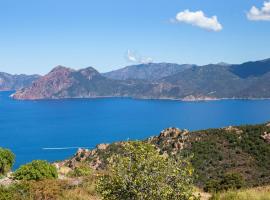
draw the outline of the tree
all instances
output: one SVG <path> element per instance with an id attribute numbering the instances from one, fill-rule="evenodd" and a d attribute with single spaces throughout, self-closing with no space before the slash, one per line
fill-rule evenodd
<path id="1" fill-rule="evenodd" d="M 108 174 L 105 174 L 100 177 L 97 182 L 97 190 L 104 199 L 117 200 L 168 200 L 166 199 L 175 200 L 197 199 L 193 195 L 193 188 L 192 179 L 193 169 L 188 161 L 171 159 L 163 155 L 160 155 L 158 151 L 151 144 L 140 142 L 129 142 L 124 145 L 124 155 L 114 155 L 110 160 L 108 170 Z"/>
<path id="2" fill-rule="evenodd" d="M 0 175 L 6 175 L 6 173 L 10 171 L 13 165 L 15 160 L 15 156 L 9 149 L 5 149 L 0 147 Z"/>
<path id="3" fill-rule="evenodd" d="M 46 161 L 39 160 L 35 160 L 30 163 L 23 165 L 17 170 L 14 173 L 14 178 L 17 180 L 37 180 L 52 179 L 56 179 L 58 176 L 57 170 L 55 166 L 52 165 Z"/>

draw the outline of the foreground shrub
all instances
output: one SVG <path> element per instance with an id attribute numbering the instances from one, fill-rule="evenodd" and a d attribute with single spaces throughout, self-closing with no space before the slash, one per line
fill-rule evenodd
<path id="1" fill-rule="evenodd" d="M 58 177 L 57 171 L 55 167 L 46 161 L 38 160 L 34 160 L 36 161 L 32 161 L 32 162 L 22 166 L 17 170 L 16 170 L 14 174 L 14 178 L 18 180 L 34 180 L 38 181 L 39 180 L 50 179 L 54 179 Z"/>
<path id="2" fill-rule="evenodd" d="M 232 174 L 227 174 L 223 176 L 218 180 L 209 180 L 206 184 L 205 188 L 203 189 L 207 192 L 214 192 L 225 191 L 233 189 L 239 189 L 243 187 L 244 185 L 244 180 L 242 176 L 240 174 L 236 173 L 230 173 Z"/>
<path id="3" fill-rule="evenodd" d="M 10 171 L 14 163 L 15 157 L 15 156 L 10 150 L 6 149 L 0 147 L 0 176 L 2 175 L 6 175 L 6 173 Z"/>
<path id="4" fill-rule="evenodd" d="M 30 192 L 28 184 L 17 183 L 10 186 L 0 186 L 0 200 L 29 200 L 31 199 L 30 194 Z"/>
<path id="5" fill-rule="evenodd" d="M 101 200 L 96 196 L 95 187 L 95 181 L 94 177 L 89 177 L 81 179 L 80 183 L 78 184 L 75 183 L 74 180 L 68 180 L 50 179 L 39 181 L 21 181 L 17 183 L 13 184 L 9 186 L 0 186 L 0 200 Z"/>
<path id="6" fill-rule="evenodd" d="M 108 170 L 108 174 L 102 175 L 97 182 L 97 190 L 104 199 L 113 200 L 138 200 L 142 199 L 147 200 L 181 200 L 196 199 L 193 195 L 193 187 L 192 183 L 193 179 L 192 176 L 193 170 L 189 162 L 180 160 L 178 161 L 173 160 L 159 154 L 154 146 L 141 142 L 130 142 L 124 145 L 124 155 L 116 155 L 111 158 Z"/>

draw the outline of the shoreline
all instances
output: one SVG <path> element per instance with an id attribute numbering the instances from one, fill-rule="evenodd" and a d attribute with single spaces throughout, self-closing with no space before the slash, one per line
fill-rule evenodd
<path id="1" fill-rule="evenodd" d="M 142 100 L 163 100 L 172 101 L 191 102 L 208 102 L 213 101 L 232 100 L 242 100 L 255 101 L 270 100 L 270 97 L 254 98 L 242 98 L 238 97 L 226 98 L 208 98 L 210 97 L 204 98 L 185 98 L 187 97 L 181 98 L 170 98 L 165 97 L 159 98 L 145 97 L 141 97 L 121 96 L 103 96 L 83 97 L 73 97 L 53 98 L 36 98 L 30 99 L 32 98 L 27 99 L 19 98 L 13 98 L 14 94 L 11 94 L 9 97 L 14 100 L 21 101 L 43 101 L 48 100 L 46 101 L 53 100 L 51 101 L 60 100 L 68 100 L 77 99 L 82 100 L 84 99 L 89 100 L 94 99 L 98 99 L 121 98 L 127 99 Z"/>

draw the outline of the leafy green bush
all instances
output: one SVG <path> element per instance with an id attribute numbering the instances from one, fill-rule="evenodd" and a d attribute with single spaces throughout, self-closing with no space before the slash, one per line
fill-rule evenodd
<path id="1" fill-rule="evenodd" d="M 209 180 L 206 184 L 204 190 L 207 192 L 213 192 L 226 191 L 232 189 L 239 189 L 243 187 L 244 185 L 244 180 L 242 176 L 240 174 L 236 173 L 230 173 L 232 174 L 227 174 L 223 176 L 218 180 Z"/>
<path id="2" fill-rule="evenodd" d="M 0 176 L 2 175 L 6 175 L 6 173 L 10 171 L 14 163 L 15 157 L 15 156 L 10 150 L 6 149 L 0 147 Z"/>
<path id="3" fill-rule="evenodd" d="M 124 145 L 125 154 L 121 155 L 114 155 L 110 160 L 108 170 L 108 174 L 105 174 L 100 177 L 97 182 L 97 190 L 104 199 L 113 200 L 124 200 L 128 199 L 133 200 L 141 199 L 148 200 L 164 200 L 168 199 L 173 200 L 179 200 L 195 199 L 193 192 L 192 176 L 193 170 L 189 162 L 182 160 L 177 161 L 159 154 L 155 147 L 149 144 L 141 142 L 129 142 Z"/>
<path id="4" fill-rule="evenodd" d="M 68 173 L 68 176 L 73 177 L 77 177 L 88 176 L 92 175 L 93 172 L 91 168 L 85 164 L 82 164 L 82 165 L 75 167 L 76 168 L 72 171 Z"/>
<path id="5" fill-rule="evenodd" d="M 38 160 L 34 160 L 36 161 L 32 161 L 32 162 L 22 166 L 17 170 L 16 170 L 14 174 L 14 178 L 18 180 L 39 180 L 50 179 L 54 179 L 58 177 L 57 171 L 55 167 L 46 161 Z"/>

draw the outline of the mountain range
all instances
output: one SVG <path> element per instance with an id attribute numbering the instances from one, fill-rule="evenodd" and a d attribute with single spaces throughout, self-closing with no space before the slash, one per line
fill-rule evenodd
<path id="1" fill-rule="evenodd" d="M 14 75 L 2 72 L 0 72 L 0 91 L 11 90 L 18 90 L 31 85 L 33 82 L 33 81 L 37 80 L 40 76 L 38 75 L 26 75 L 22 74 L 18 75 Z"/>
<path id="2" fill-rule="evenodd" d="M 72 98 L 120 97 L 125 97 L 155 99 L 201 100 L 230 99 L 239 98 L 243 99 L 266 98 L 270 98 L 270 59 L 260 61 L 248 62 L 241 64 L 231 64 L 220 63 L 201 66 L 193 65 L 181 65 L 169 63 L 153 63 L 129 66 L 121 69 L 103 74 L 91 67 L 79 70 L 76 70 L 61 66 L 58 66 L 46 75 L 39 78 L 30 85 L 18 90 L 13 94 L 13 98 L 18 99 L 49 99 Z"/>

